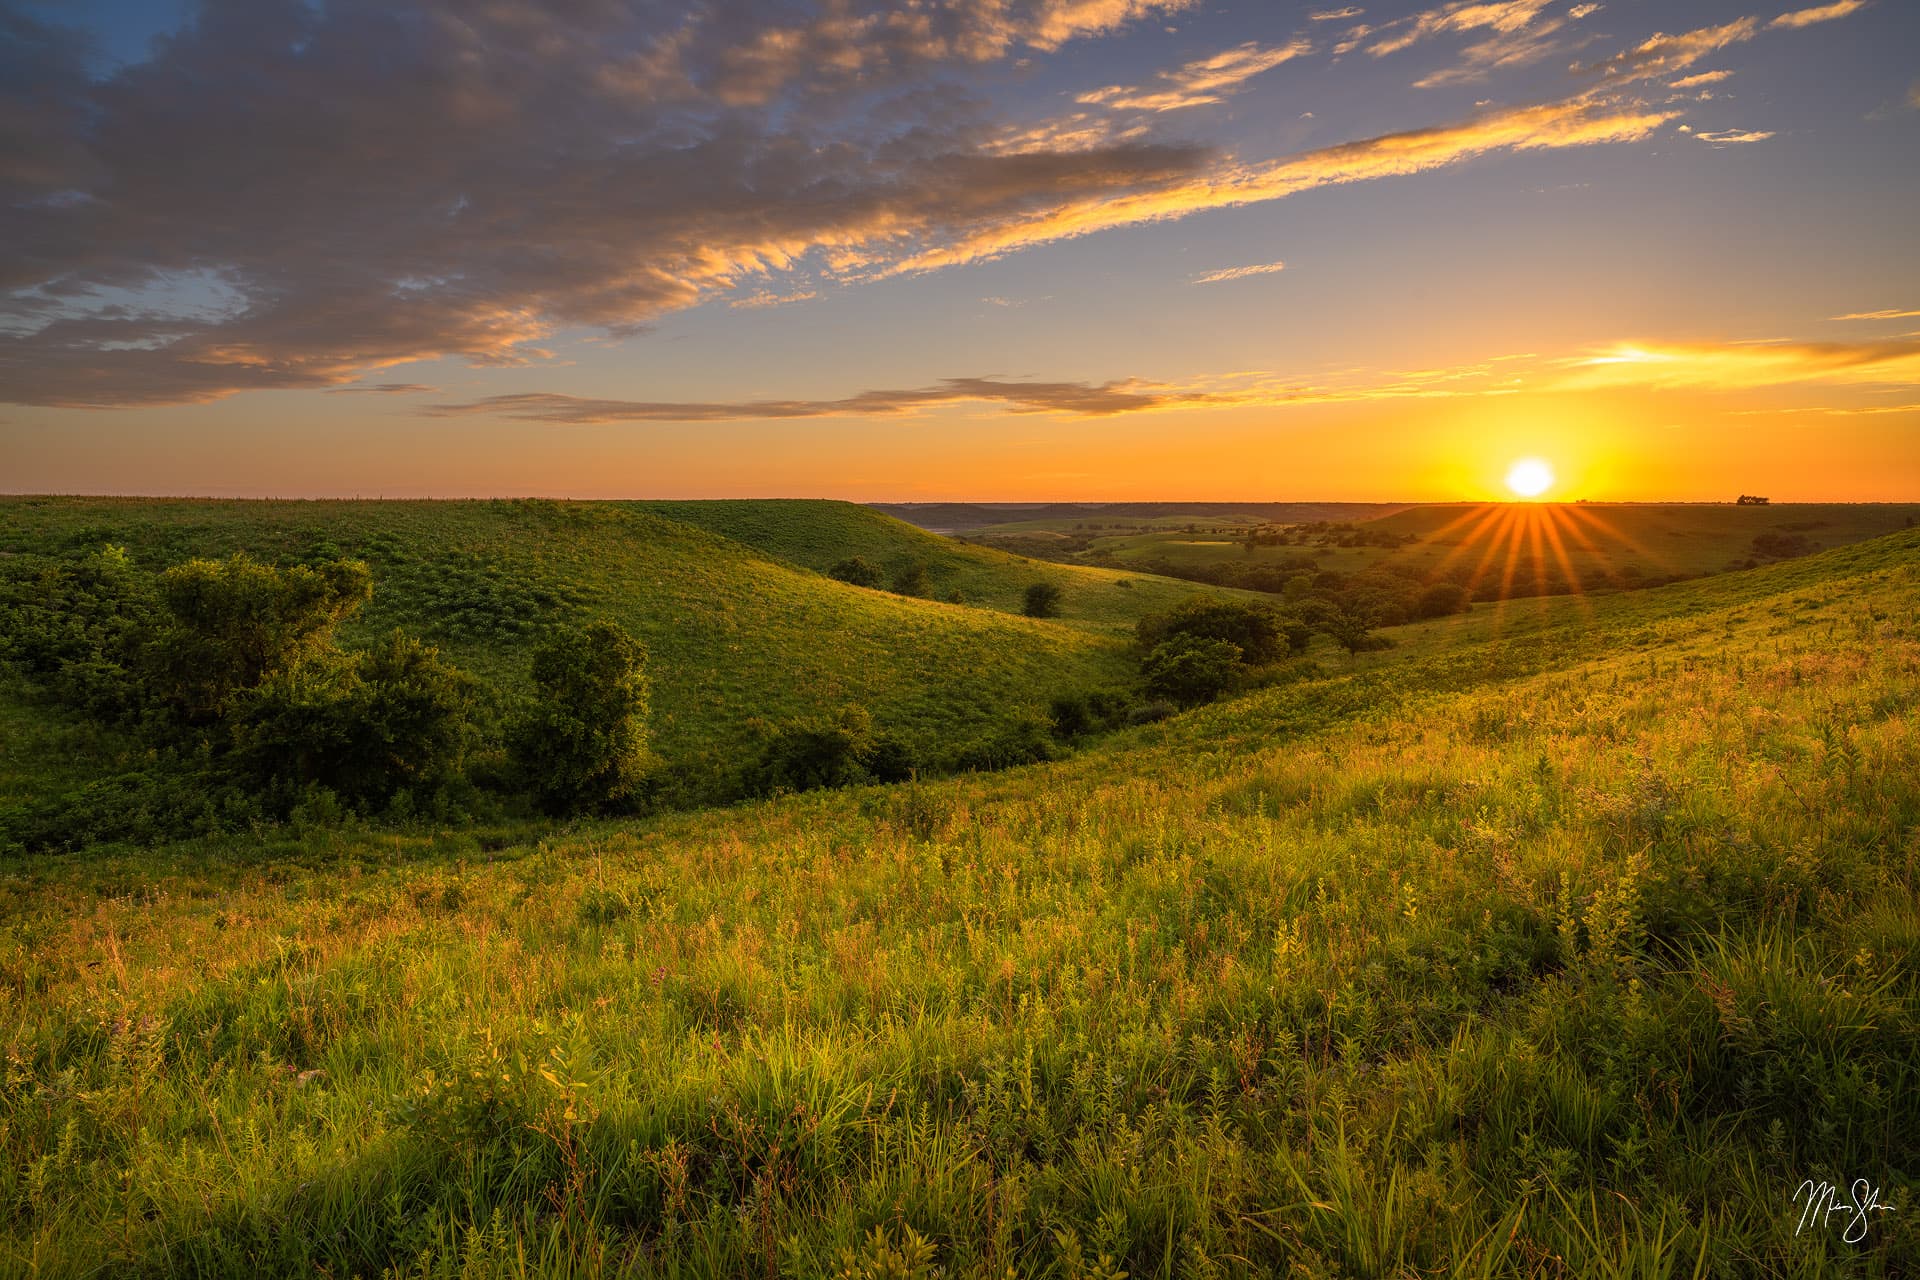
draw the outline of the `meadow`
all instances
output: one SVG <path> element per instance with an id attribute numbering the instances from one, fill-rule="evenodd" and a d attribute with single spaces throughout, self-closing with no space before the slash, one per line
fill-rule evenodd
<path id="1" fill-rule="evenodd" d="M 1309 556 L 1316 572 L 1350 575 L 1382 569 L 1420 574 L 1457 572 L 1480 584 L 1478 599 L 1536 590 L 1536 580 L 1550 579 L 1558 592 L 1572 584 L 1591 592 L 1697 577 L 1860 541 L 1914 525 L 1920 506 L 1912 504 L 1570 504 L 1434 504 L 1344 512 L 1211 509 L 1208 505 L 1147 515 L 1097 509 L 967 528 L 969 539 L 1069 562 L 1206 575 L 1278 566 L 1295 569 Z M 1776 555 L 1756 551 L 1755 539 L 1771 536 Z"/>
<path id="2" fill-rule="evenodd" d="M 1903 531 L 1779 564 L 1641 591 L 1512 600 L 1389 631 L 1394 647 L 1343 654 L 1320 646 L 1270 687 L 1101 738 L 1062 762 L 941 780 L 810 793 L 730 808 L 492 829 L 353 823 L 9 859 L 0 869 L 1 1272 L 20 1275 L 701 1276 L 1885 1276 L 1909 1274 L 1920 1239 L 1920 533 Z M 317 538 L 380 557 L 371 629 L 445 615 L 419 598 L 463 551 L 516 566 L 510 581 L 581 610 L 621 610 L 655 647 L 657 699 L 689 737 L 699 700 L 666 686 L 723 668 L 837 662 L 897 641 L 901 667 L 877 676 L 800 666 L 793 682 L 962 678 L 955 704 L 1018 683 L 1034 644 L 1059 636 L 1048 681 L 1123 648 L 1133 591 L 1174 600 L 1191 588 L 949 550 L 944 575 L 1004 610 L 1033 572 L 1060 572 L 1070 606 L 1060 621 L 861 593 L 809 572 L 844 553 L 813 508 L 378 506 L 224 506 L 5 503 L 4 544 L 120 537 L 156 559 L 216 542 L 300 551 Z M 1888 1211 L 1802 1223 L 1802 1180 L 1847 1185 L 1865 1177 Z M 16 792 L 61 764 L 6 745 Z M 15 700 L 0 726 L 39 733 L 38 711 Z M 482 666 L 490 649 L 448 631 L 450 647 Z"/>

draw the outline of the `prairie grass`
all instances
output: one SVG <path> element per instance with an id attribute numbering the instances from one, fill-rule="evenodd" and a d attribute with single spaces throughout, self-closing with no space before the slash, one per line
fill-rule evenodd
<path id="1" fill-rule="evenodd" d="M 312 835 L 10 862 L 0 883 L 1 1270 L 17 1275 L 710 1276 L 1870 1276 L 1910 1274 L 1920 1229 L 1920 535 L 1908 533 L 1759 572 L 1601 599 L 1530 601 L 1404 631 L 1400 647 L 1115 738 L 1066 762 L 1001 774 L 538 832 Z M 1797 1183 L 1871 1178 L 1888 1206 L 1856 1245 L 1827 1228 L 1798 1231 Z"/>

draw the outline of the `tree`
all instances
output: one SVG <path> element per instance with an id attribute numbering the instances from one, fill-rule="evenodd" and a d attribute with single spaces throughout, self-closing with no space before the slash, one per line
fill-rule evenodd
<path id="1" fill-rule="evenodd" d="M 1143 662 L 1141 669 L 1149 697 L 1168 699 L 1184 707 L 1196 706 L 1214 699 L 1230 687 L 1242 668 L 1242 650 L 1230 641 L 1180 633 L 1156 645 Z"/>
<path id="2" fill-rule="evenodd" d="M 885 580 L 881 570 L 863 557 L 855 556 L 836 563 L 828 570 L 828 576 L 855 586 L 872 589 L 880 588 Z"/>
<path id="3" fill-rule="evenodd" d="M 159 694 L 189 723 L 207 723 L 220 717 L 235 694 L 258 685 L 270 674 L 288 668 L 325 648 L 338 624 L 359 609 L 371 596 L 371 574 L 365 562 L 349 560 L 279 569 L 238 553 L 222 561 L 197 559 L 172 567 L 160 575 L 158 588 L 165 619 L 148 650 L 148 664 Z"/>
<path id="4" fill-rule="evenodd" d="M 1024 609 L 1026 616 L 1037 618 L 1051 618 L 1058 615 L 1062 591 L 1057 585 L 1047 582 L 1038 582 L 1029 586 L 1025 592 Z"/>
<path id="5" fill-rule="evenodd" d="M 917 767 L 909 747 L 892 735 L 876 730 L 870 714 L 862 708 L 849 705 L 832 715 L 794 719 L 768 731 L 757 759 L 748 769 L 745 782 L 749 792 L 765 795 L 853 785 L 869 781 L 894 782 L 911 780 Z"/>
<path id="6" fill-rule="evenodd" d="M 1289 650 L 1288 616 L 1272 606 L 1195 595 L 1168 611 L 1143 618 L 1137 626 L 1137 636 L 1149 650 L 1176 636 L 1221 640 L 1233 644 L 1247 663 L 1259 665 L 1279 660 Z"/>
<path id="7" fill-rule="evenodd" d="M 1322 629 L 1351 655 L 1366 649 L 1376 647 L 1370 621 L 1366 616 L 1337 607 L 1327 611 L 1322 622 Z"/>
<path id="8" fill-rule="evenodd" d="M 1737 497 L 1736 505 L 1770 505 L 1770 498 L 1757 495 L 1742 494 Z"/>
<path id="9" fill-rule="evenodd" d="M 1416 615 L 1421 618 L 1435 618 L 1464 612 L 1471 608 L 1468 590 L 1461 584 L 1450 580 L 1431 584 L 1421 592 L 1416 603 Z"/>
<path id="10" fill-rule="evenodd" d="M 236 760 L 243 772 L 266 784 L 319 784 L 352 801 L 385 802 L 403 788 L 414 789 L 450 780 L 457 772 L 470 741 L 477 682 L 442 659 L 436 649 L 397 632 L 375 649 L 351 654 L 330 650 L 269 676 L 262 684 L 235 697 L 230 717 Z"/>
<path id="11" fill-rule="evenodd" d="M 923 562 L 913 561 L 901 568 L 895 575 L 892 587 L 893 592 L 906 596 L 921 597 L 926 596 L 930 587 L 927 569 Z"/>
<path id="12" fill-rule="evenodd" d="M 536 692 L 535 706 L 518 720 L 508 738 L 511 754 L 541 806 L 551 813 L 599 810 L 629 802 L 635 797 L 653 760 L 647 748 L 645 723 L 649 705 L 645 647 L 613 622 L 597 621 L 583 628 L 559 627 L 533 654 L 531 675 Z"/>

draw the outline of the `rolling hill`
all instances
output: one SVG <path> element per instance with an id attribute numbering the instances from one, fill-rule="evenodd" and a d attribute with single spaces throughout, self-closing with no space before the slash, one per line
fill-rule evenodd
<path id="1" fill-rule="evenodd" d="M 1907 531 L 1754 571 L 1600 598 L 1535 598 L 1400 630 L 1395 650 L 1113 738 L 1059 765 L 578 828 L 495 850 L 460 832 L 279 834 L 77 859 L 26 858 L 0 884 L 0 1035 L 7 1045 L 0 1257 L 9 1270 L 77 1274 L 504 1276 L 531 1274 L 1054 1275 L 1898 1275 L 1920 1239 L 1920 533 Z M 1867 1178 L 1890 1212 L 1867 1216 L 1861 1237 L 1797 1228 L 1796 1183 Z"/>
<path id="2" fill-rule="evenodd" d="M 916 746 L 961 740 L 1062 693 L 1130 680 L 1130 628 L 1140 615 L 1191 594 L 1191 583 L 1045 564 L 949 542 L 863 508 L 844 503 L 578 504 L 547 502 L 302 502 L 0 498 L 0 553 L 17 556 L 83 552 L 113 542 L 152 566 L 243 550 L 268 560 L 309 561 L 338 556 L 364 557 L 374 569 L 374 600 L 343 634 L 348 643 L 364 642 L 400 626 L 435 641 L 459 664 L 514 690 L 524 681 L 527 648 L 545 626 L 600 616 L 622 624 L 650 647 L 656 747 L 691 776 L 722 766 L 746 743 L 753 719 L 775 720 L 857 704 Z M 815 572 L 856 553 L 890 565 L 912 559 L 926 563 L 934 594 L 963 593 L 966 605 L 851 587 Z M 1043 578 L 1063 587 L 1060 619 L 1039 621 L 1017 614 L 1026 586 Z"/>

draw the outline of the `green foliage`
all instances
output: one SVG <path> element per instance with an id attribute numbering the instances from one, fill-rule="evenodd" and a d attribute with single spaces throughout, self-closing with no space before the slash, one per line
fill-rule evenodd
<path id="1" fill-rule="evenodd" d="M 927 565 L 919 560 L 914 560 L 901 567 L 894 575 L 891 588 L 893 592 L 899 595 L 911 597 L 926 597 L 930 591 L 930 580 Z"/>
<path id="2" fill-rule="evenodd" d="M 1426 587 L 1421 591 L 1417 599 L 1414 612 L 1416 617 L 1423 619 L 1443 617 L 1468 611 L 1471 607 L 1471 597 L 1465 586 L 1457 582 L 1441 581 Z"/>
<path id="3" fill-rule="evenodd" d="M 765 730 L 765 739 L 742 779 L 747 794 L 769 795 L 846 786 L 869 782 L 900 782 L 914 777 L 917 766 L 910 749 L 895 736 L 876 730 L 872 717 L 862 708 L 847 705 L 833 715 L 797 719 Z"/>
<path id="4" fill-rule="evenodd" d="M 878 589 L 887 581 L 881 569 L 861 556 L 853 556 L 835 563 L 828 571 L 828 575 L 836 580 L 863 588 Z"/>
<path id="5" fill-rule="evenodd" d="M 1037 618 L 1050 618 L 1058 616 L 1063 593 L 1060 587 L 1050 582 L 1039 582 L 1028 586 L 1024 598 L 1024 612 L 1026 616 Z"/>
<path id="6" fill-rule="evenodd" d="M 1051 722 L 1037 715 L 1023 714 L 1014 717 L 991 731 L 960 746 L 949 761 L 949 768 L 955 772 L 988 772 L 1056 759 L 1061 752 L 1055 741 Z"/>
<path id="7" fill-rule="evenodd" d="M 1213 700 L 1232 687 L 1243 667 L 1241 649 L 1232 642 L 1179 632 L 1160 642 L 1147 654 L 1142 664 L 1144 686 L 1150 698 L 1165 699 L 1184 707 L 1192 707 Z"/>
<path id="8" fill-rule="evenodd" d="M 1150 650 L 1175 637 L 1225 641 L 1236 647 L 1240 659 L 1255 666 L 1277 661 L 1291 650 L 1296 635 L 1295 620 L 1272 605 L 1195 595 L 1190 597 L 1171 610 L 1143 618 L 1136 629 L 1142 645 Z"/>
<path id="9" fill-rule="evenodd" d="M 256 686 L 271 673 L 284 670 L 325 647 L 338 623 L 364 605 L 371 594 L 371 574 L 364 562 L 346 561 L 279 569 L 238 553 L 220 561 L 194 559 L 162 572 L 157 587 L 165 617 L 146 653 L 156 694 L 189 722 L 204 723 L 221 717 L 236 694 Z"/>
<path id="10" fill-rule="evenodd" d="M 453 782 L 475 734 L 476 683 L 418 640 L 396 633 L 378 648 L 350 654 L 331 652 L 278 671 L 238 698 L 230 719 L 238 767 L 260 783 L 290 790 L 322 785 L 350 802 L 386 805 L 402 788 L 419 793 Z"/>
<path id="11" fill-rule="evenodd" d="M 529 790 L 549 813 L 604 810 L 634 804 L 653 760 L 646 743 L 649 700 L 645 647 L 614 623 L 599 620 L 584 627 L 559 627 L 533 651 L 531 670 L 535 704 L 512 725 L 508 747 Z"/>
<path id="12" fill-rule="evenodd" d="M 124 548 L 111 545 L 78 558 L 35 557 L 0 574 L 0 655 L 42 686 L 56 702 L 112 723 L 137 720 L 147 700 L 142 660 L 160 620 L 159 600 L 151 577 L 137 568 Z"/>

